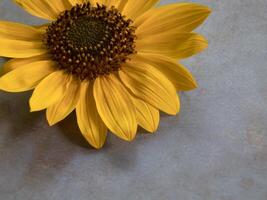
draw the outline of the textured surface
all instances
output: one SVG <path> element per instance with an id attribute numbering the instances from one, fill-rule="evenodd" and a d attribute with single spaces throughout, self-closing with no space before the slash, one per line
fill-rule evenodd
<path id="1" fill-rule="evenodd" d="M 87 146 L 80 134 L 73 115 L 55 127 L 48 127 L 43 112 L 37 113 L 29 113 L 28 104 L 29 93 L 13 94 L 0 92 L 0 199 L 11 200 L 17 199 L 22 200 L 74 200 L 95 199 L 99 200 L 122 199 L 135 200 L 139 199 L 170 200 L 267 200 L 267 34 L 267 0 L 194 0 L 213 7 L 213 14 L 199 32 L 203 33 L 210 41 L 210 48 L 205 52 L 185 62 L 190 68 L 198 79 L 200 88 L 190 93 L 182 94 L 182 110 L 179 117 L 162 116 L 160 127 L 155 135 L 139 134 L 136 140 L 129 144 L 110 135 L 106 145 L 101 151 L 96 151 Z M 8 0 L 0 0 L 0 18 L 34 24 L 41 22 L 19 9 Z M 162 4 L 173 2 L 165 0 Z"/>

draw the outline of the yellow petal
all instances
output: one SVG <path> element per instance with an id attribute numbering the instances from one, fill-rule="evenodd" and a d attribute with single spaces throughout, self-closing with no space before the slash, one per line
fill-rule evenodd
<path id="1" fill-rule="evenodd" d="M 54 62 L 50 61 L 34 61 L 36 62 L 28 63 L 6 74 L 0 78 L 0 89 L 3 90 L 11 92 L 20 92 L 30 90 L 34 88 L 42 79 L 54 71 Z"/>
<path id="2" fill-rule="evenodd" d="M 136 55 L 131 59 L 138 61 L 136 62 L 143 62 L 147 63 L 156 68 L 164 74 L 173 84 L 176 88 L 177 91 L 186 91 L 194 89 L 197 87 L 197 83 L 195 79 L 189 70 L 185 68 L 182 64 L 178 63 L 174 60 L 167 57 L 155 54 L 145 53 L 141 53 Z"/>
<path id="3" fill-rule="evenodd" d="M 93 4 L 94 5 L 96 4 L 94 4 L 96 0 L 69 0 L 70 4 L 73 6 L 78 5 L 76 4 L 81 4 L 89 2 Z"/>
<path id="4" fill-rule="evenodd" d="M 17 58 L 26 58 L 44 54 L 48 51 L 44 48 L 44 47 L 42 42 L 26 41 L 15 40 L 5 39 L 0 38 L 0 56 L 4 57 Z"/>
<path id="5" fill-rule="evenodd" d="M 159 123 L 159 111 L 155 108 L 149 104 L 144 102 L 143 100 L 135 98 L 134 102 L 137 110 L 137 121 L 140 126 L 148 131 L 152 133 L 156 131 L 158 127 Z"/>
<path id="6" fill-rule="evenodd" d="M 159 54 L 170 57 L 176 59 L 181 59 L 189 57 L 194 55 L 202 51 L 208 47 L 208 43 L 206 39 L 202 36 L 198 34 L 192 33 L 176 33 L 175 31 L 171 31 L 165 33 L 154 35 L 148 38 L 139 39 L 136 41 L 137 51 L 142 53 L 146 53 Z"/>
<path id="7" fill-rule="evenodd" d="M 180 108 L 180 103 L 175 88 L 171 82 L 159 71 L 153 67 L 145 63 L 127 63 L 122 69 L 119 73 L 121 79 L 126 86 L 132 91 L 134 95 L 146 102 L 163 111 L 169 114 L 174 115 L 178 113 Z"/>
<path id="8" fill-rule="evenodd" d="M 93 94 L 93 84 L 87 82 L 83 82 L 81 86 L 81 91 L 78 104 L 76 109 L 77 121 L 80 129 L 82 133 L 85 138 L 93 147 L 98 149 L 102 147 L 104 144 L 106 139 L 107 133 L 107 128 L 102 120 L 99 115 L 96 106 Z"/>
<path id="9" fill-rule="evenodd" d="M 49 56 L 44 54 L 44 55 L 37 56 L 28 58 L 19 58 L 11 59 L 4 64 L 3 68 L 1 73 L 4 74 L 5 74 L 11 71 L 20 67 L 22 67 L 28 64 L 38 61 L 49 60 Z"/>
<path id="10" fill-rule="evenodd" d="M 154 6 L 160 1 L 158 0 L 124 0 L 124 7 L 120 6 L 122 10 L 122 14 L 133 20 L 137 17 L 141 15 L 148 10 Z"/>
<path id="11" fill-rule="evenodd" d="M 77 104 L 79 98 L 80 86 L 80 81 L 75 78 L 71 76 L 69 78 L 71 79 L 68 86 L 68 89 L 67 89 L 65 94 L 58 102 L 51 106 L 47 108 L 46 115 L 49 125 L 51 126 L 59 122 L 67 117 L 75 108 Z"/>
<path id="12" fill-rule="evenodd" d="M 28 12 L 33 15 L 44 19 L 51 20 L 55 20 L 59 14 L 63 11 L 71 8 L 71 5 L 68 0 L 15 0 L 16 3 Z"/>
<path id="13" fill-rule="evenodd" d="M 33 28 L 33 27 L 17 23 L 4 21 L 0 21 L 0 40 L 3 39 L 19 40 L 30 41 L 36 40 L 41 42 L 42 40 L 42 32 L 37 29 Z"/>
<path id="14" fill-rule="evenodd" d="M 136 118 L 136 112 L 135 107 L 133 103 L 132 98 L 126 89 L 116 76 L 112 74 L 112 75 L 100 77 L 96 79 L 94 86 L 94 95 L 98 112 L 104 122 L 109 129 L 115 134 L 119 137 L 125 140 L 129 141 L 133 140 L 136 134 L 137 125 Z"/>
<path id="15" fill-rule="evenodd" d="M 95 0 L 95 2 L 101 5 L 108 5 L 108 4 L 110 0 Z"/>
<path id="16" fill-rule="evenodd" d="M 81 0 L 69 0 L 70 4 L 73 6 L 77 5 L 75 4 L 80 4 Z"/>
<path id="17" fill-rule="evenodd" d="M 39 111 L 49 107 L 57 102 L 65 95 L 65 91 L 67 90 L 68 82 L 69 81 L 68 77 L 64 72 L 60 70 L 52 73 L 39 83 L 37 87 L 36 87 L 30 100 L 30 104 L 31 112 L 35 111 Z"/>
<path id="18" fill-rule="evenodd" d="M 145 36 L 149 37 L 152 35 L 160 33 L 165 32 L 172 29 L 176 29 L 177 32 L 190 32 L 192 31 L 204 22 L 211 12 L 211 10 L 207 7 L 199 4 L 193 3 L 174 3 L 176 4 L 171 4 L 154 9 L 152 9 L 143 15 L 136 19 L 135 24 L 137 28 L 136 33 L 139 37 L 145 37 Z"/>
<path id="19" fill-rule="evenodd" d="M 123 9 L 125 6 L 127 2 L 127 0 L 109 0 L 107 3 L 107 5 L 109 8 L 113 6 L 116 8 L 122 13 Z"/>

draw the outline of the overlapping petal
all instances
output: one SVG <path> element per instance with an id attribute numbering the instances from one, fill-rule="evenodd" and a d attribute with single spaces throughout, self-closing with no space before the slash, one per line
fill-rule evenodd
<path id="1" fill-rule="evenodd" d="M 35 111 L 39 111 L 47 108 L 58 102 L 65 94 L 66 90 L 67 90 L 69 81 L 70 81 L 68 77 L 64 72 L 60 70 L 52 73 L 43 80 L 38 85 L 35 89 L 30 100 L 30 107 L 32 112 Z"/>
<path id="2" fill-rule="evenodd" d="M 107 76 L 99 77 L 95 80 L 94 87 L 94 95 L 98 112 L 104 122 L 109 129 L 115 134 L 119 137 L 125 140 L 129 141 L 133 140 L 136 134 L 137 127 L 136 116 L 136 112 L 134 104 L 132 98 L 129 93 L 123 85 L 114 74 Z"/>
<path id="3" fill-rule="evenodd" d="M 174 115 L 178 113 L 180 109 L 180 104 L 179 99 L 174 86 L 162 73 L 153 67 L 148 64 L 139 62 L 125 64 L 122 69 L 119 73 L 121 79 L 126 86 L 130 89 L 133 94 L 144 101 L 165 112 L 169 114 Z"/>
<path id="4" fill-rule="evenodd" d="M 22 64 L 19 68 L 15 69 L 1 77 L 0 80 L 0 89 L 3 90 L 11 92 L 21 92 L 25 91 L 30 90 L 36 87 L 39 82 L 45 77 L 54 71 L 55 63 L 52 61 L 34 61 L 36 62 L 26 63 Z"/>
<path id="5" fill-rule="evenodd" d="M 71 8 L 71 4 L 70 4 L 69 0 L 14 0 L 16 3 L 28 12 L 33 15 L 44 19 L 51 20 L 55 20 L 59 14 L 63 11 Z"/>
<path id="6" fill-rule="evenodd" d="M 152 133 L 156 131 L 158 127 L 159 123 L 160 116 L 159 115 L 159 110 L 147 103 L 140 99 L 136 98 L 134 100 L 135 107 L 136 105 L 137 115 L 137 121 L 140 126 L 148 131 Z"/>
<path id="7" fill-rule="evenodd" d="M 211 12 L 210 8 L 199 4 L 193 3 L 174 3 L 176 4 L 171 4 L 159 7 L 159 8 L 152 9 L 147 12 L 135 20 L 134 24 L 137 28 L 136 33 L 140 38 L 146 37 L 150 37 L 152 35 L 169 31 L 174 29 L 178 32 L 190 32 L 192 31 L 204 22 Z"/>
<path id="8" fill-rule="evenodd" d="M 26 58 L 44 54 L 48 51 L 44 48 L 44 47 L 42 42 L 26 41 L 22 41 L 6 39 L 0 39 L 0 56 L 4 57 L 15 58 Z"/>
<path id="9" fill-rule="evenodd" d="M 82 133 L 85 138 L 93 147 L 98 148 L 96 149 L 101 148 L 104 144 L 106 139 L 107 133 L 107 128 L 106 126 L 100 117 L 97 110 L 96 105 L 93 94 L 93 84 L 88 82 L 83 82 L 81 86 L 81 92 L 79 97 L 79 101 L 76 109 L 77 121 L 80 129 Z"/>
<path id="10" fill-rule="evenodd" d="M 18 23 L 6 21 L 0 21 L 0 40 L 3 39 L 17 40 L 28 41 L 42 41 L 42 31 L 39 30 L 31 26 L 26 25 Z"/>
<path id="11" fill-rule="evenodd" d="M 44 47 L 42 40 L 42 32 L 30 26 L 24 25 L 17 23 L 10 22 L 4 21 L 0 21 L 0 56 L 5 57 L 21 58 L 25 58 L 40 55 L 46 53 L 47 50 Z"/>
<path id="12" fill-rule="evenodd" d="M 120 11 L 121 9 L 122 14 L 133 20 L 137 17 L 141 15 L 147 11 L 148 10 L 155 6 L 159 1 L 159 0 L 123 0 L 119 6 Z"/>
<path id="13" fill-rule="evenodd" d="M 83 4 L 81 3 L 89 2 L 93 5 L 95 6 L 97 4 L 101 5 L 105 5 L 109 8 L 113 6 L 116 8 L 124 15 L 128 18 L 132 19 L 133 20 L 137 17 L 141 15 L 148 10 L 154 6 L 160 1 L 158 0 L 145 0 L 147 1 L 139 0 L 69 0 L 72 5 Z"/>
<path id="14" fill-rule="evenodd" d="M 49 56 L 44 54 L 45 55 L 36 56 L 28 58 L 17 58 L 11 59 L 4 64 L 2 69 L 1 74 L 5 74 L 11 71 L 20 67 L 22 67 L 26 65 L 34 62 L 41 61 L 50 60 Z"/>
<path id="15" fill-rule="evenodd" d="M 143 62 L 147 63 L 156 68 L 160 71 L 172 82 L 175 87 L 177 91 L 186 91 L 194 89 L 197 87 L 197 83 L 195 79 L 189 70 L 181 64 L 174 60 L 165 56 L 160 55 L 156 54 L 146 53 L 137 53 L 139 54 L 133 56 L 133 59 L 139 62 Z"/>
<path id="16" fill-rule="evenodd" d="M 202 36 L 198 34 L 194 33 L 178 33 L 174 31 L 170 31 L 165 33 L 154 35 L 148 38 L 138 39 L 136 42 L 136 47 L 138 52 L 145 53 L 159 54 L 176 59 L 182 59 L 187 58 L 196 54 L 202 51 L 208 47 L 208 41 Z"/>
<path id="17" fill-rule="evenodd" d="M 80 81 L 75 78 L 70 76 L 69 78 L 71 79 L 69 83 L 66 91 L 63 97 L 57 102 L 51 106 L 47 108 L 46 115 L 49 125 L 51 126 L 59 122 L 67 117 L 75 108 L 79 99 L 80 87 Z"/>

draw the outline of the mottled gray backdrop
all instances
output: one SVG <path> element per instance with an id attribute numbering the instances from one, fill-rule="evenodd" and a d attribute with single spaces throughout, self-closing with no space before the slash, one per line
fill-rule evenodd
<path id="1" fill-rule="evenodd" d="M 15 94 L 0 92 L 0 200 L 83 200 L 87 199 L 106 200 L 213 200 L 267 200 L 267 13 L 267 0 L 196 0 L 192 2 L 204 3 L 213 9 L 213 13 L 205 24 L 198 31 L 205 35 L 210 40 L 210 46 L 208 50 L 197 56 L 184 62 L 192 71 L 199 82 L 200 88 L 192 92 L 181 94 L 182 108 L 180 115 L 176 117 L 162 116 L 159 130 L 154 136 L 140 132 L 134 142 L 129 144 L 109 134 L 106 146 L 101 151 L 96 151 L 90 148 L 81 136 L 75 122 L 75 116 L 70 117 L 58 125 L 49 128 L 45 119 L 45 112 L 29 113 L 28 100 L 30 93 Z M 37 24 L 42 21 L 30 16 L 7 0 L 0 0 L 0 18 L 33 24 Z M 170 3 L 176 1 L 166 0 L 162 4 Z"/>

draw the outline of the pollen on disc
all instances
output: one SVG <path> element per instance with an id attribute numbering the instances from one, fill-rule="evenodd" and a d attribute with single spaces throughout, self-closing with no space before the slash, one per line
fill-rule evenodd
<path id="1" fill-rule="evenodd" d="M 128 59 L 131 54 L 135 53 L 135 29 L 132 25 L 132 20 L 125 18 L 115 7 L 108 8 L 103 5 L 98 5 L 94 7 L 89 3 L 74 6 L 73 8 L 62 13 L 55 22 L 51 23 L 48 27 L 45 35 L 44 42 L 50 53 L 51 58 L 58 63 L 58 68 L 74 75 L 82 80 L 87 79 L 92 80 L 101 75 L 109 74 L 120 69 L 122 64 Z"/>

